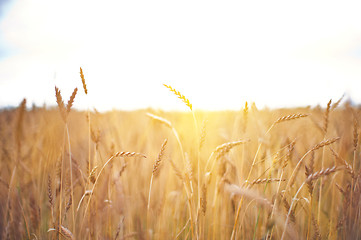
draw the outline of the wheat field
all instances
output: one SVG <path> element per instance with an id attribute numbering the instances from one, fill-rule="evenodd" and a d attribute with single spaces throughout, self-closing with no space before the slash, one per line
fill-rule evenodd
<path id="1" fill-rule="evenodd" d="M 333 101 L 326 99 L 323 107 L 316 106 L 290 109 L 258 110 L 255 104 L 240 103 L 240 111 L 207 112 L 194 110 L 190 100 L 169 85 L 163 85 L 169 92 L 169 98 L 177 98 L 184 103 L 185 112 L 164 112 L 159 110 L 115 111 L 100 113 L 92 105 L 87 112 L 71 108 L 78 94 L 92 94 L 91 86 L 87 87 L 82 69 L 79 84 L 82 89 L 75 89 L 71 96 L 61 96 L 61 90 L 55 87 L 54 102 L 57 106 L 52 108 L 40 107 L 26 108 L 26 99 L 15 109 L 2 109 L 0 115 L 0 217 L 0 239 L 276 239 L 361 239 L 360 216 L 360 164 L 359 127 L 360 109 L 341 99 Z"/>

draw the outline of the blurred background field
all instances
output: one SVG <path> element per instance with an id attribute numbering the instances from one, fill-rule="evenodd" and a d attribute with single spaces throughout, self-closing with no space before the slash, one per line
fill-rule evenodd
<path id="1" fill-rule="evenodd" d="M 25 109 L 25 101 L 16 109 L 2 110 L 0 114 L 0 164 L 0 206 L 1 220 L 0 228 L 2 239 L 176 239 L 253 239 L 280 239 L 282 235 L 286 239 L 355 239 L 359 237 L 360 183 L 359 119 L 360 109 L 347 103 L 330 104 L 324 108 L 316 107 L 270 110 L 258 110 L 255 105 L 246 106 L 237 111 L 194 111 L 197 126 L 191 112 L 167 112 L 151 110 L 98 112 L 72 110 L 64 122 L 57 108 L 34 107 Z M 311 174 L 337 165 L 337 170 L 317 175 L 302 188 L 295 199 L 295 193 Z M 145 154 L 146 158 L 139 155 L 111 158 L 119 151 Z M 289 182 L 299 160 L 304 158 L 293 184 Z M 169 139 L 162 152 L 161 147 L 165 139 Z M 173 130 L 162 121 L 168 120 Z M 315 148 L 325 140 L 324 147 Z M 338 137 L 332 143 L 326 141 Z M 159 165 L 154 166 L 157 158 Z"/>

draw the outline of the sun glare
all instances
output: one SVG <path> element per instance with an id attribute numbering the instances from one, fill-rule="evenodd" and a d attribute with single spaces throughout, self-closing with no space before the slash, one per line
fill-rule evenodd
<path id="1" fill-rule="evenodd" d="M 279 107 L 313 105 L 326 102 L 328 98 L 336 98 L 344 94 L 358 102 L 361 98 L 354 90 L 361 87 L 359 66 L 361 57 L 360 46 L 361 19 L 356 5 L 349 3 L 341 4 L 306 1 L 300 4 L 284 1 L 253 3 L 230 1 L 184 1 L 180 3 L 165 1 L 105 1 L 101 3 L 93 1 L 70 1 L 52 2 L 39 0 L 35 1 L 12 1 L 4 12 L 0 25 L 3 48 L 11 49 L 0 61 L 1 105 L 16 105 L 24 96 L 37 104 L 53 104 L 53 96 L 48 91 L 56 84 L 68 90 L 78 85 L 79 67 L 83 67 L 90 87 L 97 90 L 90 99 L 100 110 L 148 108 L 183 109 L 178 103 L 166 100 L 166 92 L 162 84 L 170 84 L 183 91 L 194 103 L 194 108 L 211 110 L 228 109 L 238 109 L 246 101 L 254 101 L 260 106 Z M 84 104 L 75 106 L 84 109 Z M 27 91 L 35 84 L 31 92 Z M 321 96 L 320 89 L 325 93 Z"/>

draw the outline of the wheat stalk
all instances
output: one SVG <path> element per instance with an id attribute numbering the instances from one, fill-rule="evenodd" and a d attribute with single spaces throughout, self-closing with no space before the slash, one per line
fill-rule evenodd
<path id="1" fill-rule="evenodd" d="M 291 160 L 293 151 L 294 151 L 295 143 L 296 145 L 296 140 L 293 140 L 288 146 L 287 148 L 287 152 L 286 157 L 283 163 L 282 164 L 282 169 L 286 168 L 286 167 Z"/>
<path id="2" fill-rule="evenodd" d="M 207 120 L 204 120 L 202 124 L 201 132 L 200 135 L 199 146 L 199 150 L 201 150 L 203 146 L 205 141 L 206 135 Z"/>
<path id="3" fill-rule="evenodd" d="M 50 203 L 51 213 L 52 221 L 53 225 L 55 224 L 54 217 L 54 202 L 52 188 L 52 181 L 50 175 L 48 175 L 47 189 L 48 197 L 49 205 Z"/>
<path id="4" fill-rule="evenodd" d="M 174 163 L 171 161 L 172 166 L 175 171 L 176 171 L 176 175 L 181 178 L 185 191 L 187 195 L 188 204 L 188 208 L 190 216 L 191 221 L 191 225 L 192 237 L 193 235 L 193 225 L 194 221 L 193 220 L 192 205 L 192 201 L 191 196 L 193 192 L 192 181 L 189 181 L 190 189 L 189 189 L 187 184 L 186 181 L 189 180 L 187 173 L 184 179 L 183 177 L 179 170 L 175 170 L 177 169 Z M 180 151 L 182 155 L 182 159 L 185 167 L 187 168 L 187 164 L 188 165 L 184 150 L 177 131 L 176 130 L 169 121 L 161 117 L 157 116 L 153 114 L 147 113 L 147 116 L 165 125 L 172 130 L 174 136 L 177 141 Z M 193 116 L 194 120 L 195 118 L 193 111 L 192 110 Z"/>
<path id="5" fill-rule="evenodd" d="M 309 165 L 305 165 L 305 173 L 306 177 L 308 177 L 313 174 L 314 170 L 314 152 L 312 152 L 312 153 Z M 312 181 L 310 181 L 306 184 L 308 185 L 309 194 L 312 196 L 314 185 L 313 187 Z"/>
<path id="6" fill-rule="evenodd" d="M 298 172 L 303 162 L 307 155 L 314 151 L 323 147 L 331 144 L 335 142 L 340 138 L 338 137 L 330 139 L 321 142 L 317 144 L 311 149 L 303 155 L 301 159 L 299 160 L 292 173 L 286 186 L 285 191 L 286 192 L 288 191 L 289 187 L 293 185 L 294 182 Z"/>
<path id="7" fill-rule="evenodd" d="M 332 99 L 330 99 L 327 105 L 326 111 L 324 117 L 324 122 L 323 129 L 325 136 L 327 133 L 329 120 L 329 116 L 331 105 Z"/>
<path id="8" fill-rule="evenodd" d="M 323 147 L 334 143 L 335 142 L 340 139 L 340 137 L 337 137 L 333 138 L 322 141 L 314 146 L 312 149 L 312 151 L 314 151 Z"/>
<path id="9" fill-rule="evenodd" d="M 357 119 L 354 115 L 353 128 L 353 145 L 355 153 L 357 151 L 358 141 L 358 124 Z"/>
<path id="10" fill-rule="evenodd" d="M 87 96 L 87 92 L 88 93 L 86 84 L 85 79 L 82 68 L 80 66 L 80 75 L 82 82 L 84 91 Z"/>
<path id="11" fill-rule="evenodd" d="M 215 158 L 216 160 L 220 158 L 227 153 L 233 148 L 241 144 L 243 144 L 248 142 L 251 140 L 237 140 L 239 141 L 228 142 L 220 145 L 216 147 L 216 148 L 211 154 L 206 163 L 205 170 L 206 171 L 208 170 L 208 166 L 213 156 L 215 156 Z M 211 168 L 211 172 L 213 171 L 216 161 L 214 161 Z"/>
<path id="12" fill-rule="evenodd" d="M 225 190 L 236 195 L 242 196 L 247 198 L 256 202 L 267 209 L 272 210 L 273 206 L 273 205 L 268 199 L 249 189 L 243 188 L 233 184 L 228 184 L 227 182 L 225 185 Z M 275 217 L 276 223 L 283 227 L 284 231 L 288 233 L 288 235 L 293 237 L 293 239 L 298 239 L 298 234 L 297 234 L 295 229 L 291 226 L 287 227 L 287 225 L 285 225 L 281 224 L 286 222 L 286 221 L 282 215 L 277 212 L 276 213 L 277 217 Z"/>
<path id="13" fill-rule="evenodd" d="M 161 147 L 161 149 L 159 153 L 158 152 L 158 156 L 153 165 L 153 169 L 150 181 L 148 197 L 147 212 L 147 227 L 149 227 L 149 218 L 150 218 L 149 214 L 151 197 L 151 193 L 152 189 L 153 179 L 155 175 L 158 171 L 163 157 L 164 156 L 165 148 L 166 145 L 168 140 L 166 139 L 165 139 Z"/>
<path id="14" fill-rule="evenodd" d="M 96 179 L 96 174 L 97 166 L 94 166 L 90 173 L 89 172 L 89 177 L 88 178 L 90 181 L 91 182 L 94 184 Z"/>
<path id="15" fill-rule="evenodd" d="M 202 192 L 200 202 L 201 200 L 201 206 L 202 214 L 205 216 L 207 208 L 207 188 L 206 184 L 203 184 L 202 187 Z"/>
<path id="16" fill-rule="evenodd" d="M 115 157 L 138 157 L 145 158 L 147 157 L 143 154 L 134 152 L 117 152 L 112 156 Z"/>
<path id="17" fill-rule="evenodd" d="M 55 86 L 56 98 L 56 99 L 60 113 L 62 118 L 65 123 L 67 118 L 67 113 L 65 107 L 61 94 L 60 90 Z"/>
<path id="18" fill-rule="evenodd" d="M 79 89 L 75 88 L 69 100 L 67 106 L 67 110 L 66 108 L 68 115 L 70 111 L 74 101 L 76 95 L 78 90 Z"/>
<path id="19" fill-rule="evenodd" d="M 159 116 L 153 115 L 155 114 L 147 113 L 145 114 L 152 119 L 161 123 L 162 124 L 163 124 L 171 129 L 173 128 L 171 122 L 166 119 Z"/>
<path id="20" fill-rule="evenodd" d="M 228 142 L 220 145 L 215 148 L 214 153 L 218 154 L 218 156 L 216 157 L 220 157 L 228 152 L 234 147 L 239 145 L 242 144 L 249 142 L 249 140 L 237 140 L 239 141 Z"/>
<path id="21" fill-rule="evenodd" d="M 283 203 L 286 210 L 288 213 L 290 210 L 290 220 L 294 223 L 296 222 L 296 218 L 295 215 L 294 210 L 290 209 L 290 206 L 287 200 L 285 199 L 287 198 L 283 198 Z"/>
<path id="22" fill-rule="evenodd" d="M 153 166 L 153 169 L 152 174 L 156 174 L 156 173 L 158 170 L 160 165 L 165 151 L 165 147 L 168 141 L 168 139 L 165 139 L 161 147 L 161 149 L 155 162 Z"/>
<path id="23" fill-rule="evenodd" d="M 322 236 L 321 235 L 319 226 L 315 218 L 313 213 L 311 213 L 312 217 L 311 215 L 312 224 L 314 228 L 314 234 L 312 238 L 314 240 L 322 239 Z"/>
<path id="24" fill-rule="evenodd" d="M 67 123 L 67 118 L 73 104 L 75 97 L 77 93 L 77 88 L 75 88 L 70 98 L 66 107 L 65 106 L 64 102 L 61 95 L 61 91 L 55 86 L 55 89 L 56 101 L 58 105 L 59 110 L 62 118 L 65 123 Z"/>
<path id="25" fill-rule="evenodd" d="M 15 137 L 17 148 L 17 153 L 20 154 L 21 148 L 21 140 L 23 137 L 23 128 L 24 114 L 26 110 L 26 99 L 23 99 L 19 107 L 18 108 L 16 123 L 15 128 Z"/>
<path id="26" fill-rule="evenodd" d="M 287 227 L 288 221 L 291 215 L 293 210 L 292 210 L 294 203 L 297 198 L 297 197 L 304 185 L 308 183 L 309 182 L 316 180 L 320 178 L 328 175 L 337 171 L 341 169 L 342 168 L 338 167 L 334 166 L 334 167 L 323 169 L 308 176 L 306 179 L 299 188 L 293 198 L 287 215 L 284 227 L 284 230 L 282 234 L 281 240 L 283 240 L 285 236 L 285 230 Z M 284 199 L 284 198 L 285 197 L 281 198 Z"/>
<path id="27" fill-rule="evenodd" d="M 127 165 L 126 161 L 121 167 L 121 169 L 119 171 L 119 177 L 121 177 L 121 176 L 125 170 L 127 166 Z"/>
<path id="28" fill-rule="evenodd" d="M 248 118 L 249 109 L 248 106 L 248 102 L 246 100 L 245 105 L 243 111 L 243 115 L 244 121 L 243 130 L 244 134 L 247 128 Z"/>
<path id="29" fill-rule="evenodd" d="M 49 230 L 46 232 L 56 231 L 58 232 L 63 236 L 68 239 L 73 240 L 75 239 L 71 231 L 67 228 L 62 225 L 61 225 L 59 229 L 60 230 L 58 230 L 54 228 L 47 229 Z"/>
<path id="30" fill-rule="evenodd" d="M 292 120 L 302 118 L 309 116 L 308 114 L 291 114 L 293 115 L 289 115 L 281 117 L 277 120 L 276 119 L 275 124 L 277 124 L 283 122 Z"/>
<path id="31" fill-rule="evenodd" d="M 86 196 L 88 196 L 92 194 L 92 190 L 86 190 L 82 196 L 78 204 L 77 211 L 78 212 L 80 208 L 81 204 Z"/>
<path id="32" fill-rule="evenodd" d="M 341 169 L 340 167 L 332 166 L 334 167 L 324 169 L 309 175 L 305 181 L 307 183 L 308 183 L 317 179 L 321 177 L 326 176 L 337 171 Z"/>
<path id="33" fill-rule="evenodd" d="M 342 101 L 345 96 L 345 94 L 343 94 L 339 100 L 333 104 L 332 105 L 331 109 L 329 110 L 332 111 L 339 106 L 340 102 Z"/>
<path id="34" fill-rule="evenodd" d="M 176 96 L 184 102 L 190 109 L 192 112 L 192 105 L 188 99 L 178 91 L 174 89 L 171 86 L 164 84 L 163 85 L 176 95 Z"/>
<path id="35" fill-rule="evenodd" d="M 169 162 L 170 162 L 173 169 L 177 177 L 182 181 L 183 181 L 183 177 L 184 178 L 182 173 L 179 169 L 174 162 L 175 161 L 169 160 Z"/>
<path id="36" fill-rule="evenodd" d="M 61 226 L 60 229 L 61 234 L 65 237 L 72 240 L 74 239 L 74 237 L 71 231 L 65 227 L 63 226 Z"/>
<path id="37" fill-rule="evenodd" d="M 262 184 L 265 183 L 278 182 L 285 181 L 285 179 L 271 178 L 266 178 L 262 179 L 257 179 L 251 182 L 250 185 Z"/>
<path id="38" fill-rule="evenodd" d="M 110 162 L 112 160 L 116 157 L 140 157 L 145 158 L 147 157 L 143 154 L 134 152 L 129 152 L 121 151 L 123 152 L 118 152 L 116 153 L 107 160 L 100 170 L 98 175 L 96 178 L 92 188 L 90 192 L 92 193 L 89 198 L 86 206 L 85 211 L 81 225 L 80 229 L 82 229 L 83 223 L 84 225 L 84 220 L 88 211 L 87 212 L 91 199 L 91 198 L 98 181 L 101 174 L 105 168 Z"/>

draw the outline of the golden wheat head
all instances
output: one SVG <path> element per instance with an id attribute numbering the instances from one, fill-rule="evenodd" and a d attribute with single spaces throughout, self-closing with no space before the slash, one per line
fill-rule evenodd
<path id="1" fill-rule="evenodd" d="M 323 147 L 331 144 L 335 142 L 341 138 L 339 137 L 334 137 L 336 138 L 328 139 L 317 144 L 312 148 L 313 151 Z"/>
<path id="2" fill-rule="evenodd" d="M 75 88 L 68 102 L 67 107 L 67 113 L 69 113 L 74 102 L 74 100 L 78 90 L 79 89 Z"/>
<path id="3" fill-rule="evenodd" d="M 296 119 L 303 118 L 308 116 L 308 114 L 291 114 L 293 115 L 284 116 L 279 118 L 275 123 L 275 124 L 280 123 L 286 121 L 288 121 Z"/>
<path id="4" fill-rule="evenodd" d="M 61 94 L 60 90 L 55 86 L 56 100 L 58 105 L 59 111 L 63 120 L 64 120 L 65 123 L 66 121 L 67 116 L 67 112 L 65 108 L 65 107 Z"/>
<path id="5" fill-rule="evenodd" d="M 190 109 L 192 112 L 192 105 L 188 99 L 178 91 L 174 89 L 171 86 L 164 84 L 163 85 L 176 95 L 176 96 L 184 102 Z"/>
<path id="6" fill-rule="evenodd" d="M 82 82 L 84 91 L 87 96 L 87 92 L 88 93 L 86 84 L 85 79 L 82 68 L 80 66 L 80 75 Z"/>
<path id="7" fill-rule="evenodd" d="M 157 171 L 161 163 L 162 159 L 164 155 L 166 145 L 168 140 L 166 139 L 165 139 L 161 147 L 161 149 L 155 162 L 153 166 L 153 173 L 154 175 Z"/>

